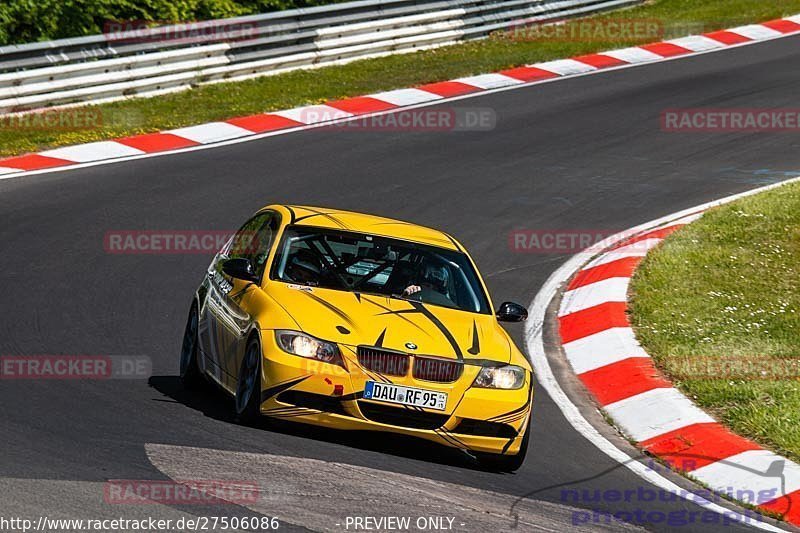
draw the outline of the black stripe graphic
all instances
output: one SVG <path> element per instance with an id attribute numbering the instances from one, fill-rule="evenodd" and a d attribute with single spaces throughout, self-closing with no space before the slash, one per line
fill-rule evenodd
<path id="1" fill-rule="evenodd" d="M 309 297 L 316 301 L 347 322 L 350 326 L 355 327 L 355 325 L 350 317 L 342 311 L 330 303 L 314 294 L 310 292 L 306 291 L 299 291 L 300 294 L 304 294 Z"/>
<path id="2" fill-rule="evenodd" d="M 465 449 L 469 450 L 469 447 L 465 444 L 456 438 L 446 430 L 442 428 L 433 431 L 438 435 L 452 445 L 458 448 Z"/>
<path id="3" fill-rule="evenodd" d="M 526 411 L 522 413 L 514 416 L 500 419 L 496 419 L 492 420 L 494 422 L 507 424 L 511 424 L 523 418 L 527 415 L 527 411 Z"/>
<path id="4" fill-rule="evenodd" d="M 480 351 L 480 345 L 478 331 L 476 322 L 473 319 L 473 343 L 471 347 L 468 351 L 471 355 L 478 355 Z"/>
<path id="5" fill-rule="evenodd" d="M 304 376 L 299 378 L 278 384 L 274 386 L 267 389 L 261 391 L 261 402 L 263 402 L 301 382 L 311 376 Z"/>
<path id="6" fill-rule="evenodd" d="M 486 419 L 489 421 L 500 421 L 506 418 L 523 412 L 527 409 L 528 403 L 526 402 L 523 406 L 512 411 Z"/>
<path id="7" fill-rule="evenodd" d="M 299 407 L 286 407 L 266 411 L 265 414 L 271 416 L 291 416 L 301 414 L 310 414 L 313 410 L 305 408 Z"/>
<path id="8" fill-rule="evenodd" d="M 379 348 L 383 346 L 383 343 L 387 329 L 385 327 L 382 332 L 379 336 L 377 340 L 375 342 L 374 346 Z"/>
<path id="9" fill-rule="evenodd" d="M 445 428 L 440 428 L 440 431 L 444 432 L 446 434 L 452 439 L 456 442 L 460 444 L 463 448 L 468 449 L 469 449 L 469 446 L 467 445 L 457 437 L 449 430 Z"/>
<path id="10" fill-rule="evenodd" d="M 434 314 L 421 303 L 417 302 L 409 302 L 417 311 L 421 313 L 433 323 L 442 333 L 451 345 L 458 359 L 463 361 L 463 354 L 455 339 L 452 334 Z"/>
<path id="11" fill-rule="evenodd" d="M 385 313 L 380 313 L 380 315 L 387 314 L 392 314 L 397 316 L 401 316 L 404 314 L 414 314 L 418 313 L 424 316 L 439 329 L 448 341 L 453 349 L 459 361 L 463 361 L 463 354 L 458 344 L 452 334 L 436 316 L 420 302 L 408 302 L 412 307 L 412 309 L 403 309 L 395 311 L 390 310 Z"/>
<path id="12" fill-rule="evenodd" d="M 285 206 L 290 213 L 291 217 L 290 222 L 290 224 L 294 224 L 296 220 L 296 214 L 292 206 Z"/>
<path id="13" fill-rule="evenodd" d="M 417 324 L 413 321 L 401 315 L 404 311 L 414 313 L 414 310 L 403 310 L 395 311 L 390 308 L 383 305 L 368 298 L 364 297 L 364 301 L 368 302 L 384 310 L 384 313 L 380 313 L 376 316 L 386 315 L 388 314 L 395 315 L 405 321 L 430 337 L 430 335 L 427 330 L 426 330 Z"/>
<path id="14" fill-rule="evenodd" d="M 317 216 L 321 216 L 333 222 L 343 229 L 347 229 L 347 225 L 342 222 L 331 214 L 322 212 L 309 207 L 305 207 L 304 209 L 314 214 L 310 215 L 306 215 L 298 218 L 294 222 L 299 222 L 303 220 L 309 219 Z"/>

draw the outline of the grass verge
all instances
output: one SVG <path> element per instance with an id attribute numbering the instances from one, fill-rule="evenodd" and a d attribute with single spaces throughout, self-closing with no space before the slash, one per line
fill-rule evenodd
<path id="1" fill-rule="evenodd" d="M 659 367 L 674 380 L 676 386 L 737 433 L 751 438 L 795 460 L 800 462 L 800 184 L 792 184 L 711 210 L 703 218 L 670 236 L 661 246 L 646 257 L 632 280 L 631 316 L 638 338 Z"/>
<path id="2" fill-rule="evenodd" d="M 7 156 L 54 147 L 151 132 L 240 116 L 324 102 L 336 99 L 500 70 L 521 65 L 629 46 L 642 43 L 634 39 L 550 40 L 520 39 L 517 32 L 501 32 L 489 38 L 420 52 L 359 61 L 345 65 L 293 72 L 246 81 L 206 85 L 184 92 L 147 99 L 135 99 L 91 107 L 98 119 L 81 128 L 39 128 L 0 119 L 0 156 Z M 800 12 L 800 0 L 655 0 L 638 7 L 589 18 L 595 21 L 622 19 L 645 19 L 658 21 L 665 31 L 659 38 L 669 38 L 726 28 L 747 23 L 770 20 Z"/>

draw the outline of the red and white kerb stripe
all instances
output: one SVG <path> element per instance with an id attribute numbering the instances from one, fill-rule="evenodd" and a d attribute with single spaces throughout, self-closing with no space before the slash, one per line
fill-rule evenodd
<path id="1" fill-rule="evenodd" d="M 562 343 L 565 354 L 576 374 L 604 410 L 626 436 L 637 442 L 640 447 L 717 492 L 729 495 L 744 494 L 753 495 L 754 500 L 748 502 L 762 509 L 784 514 L 787 521 L 800 525 L 800 466 L 726 429 L 676 389 L 655 367 L 650 357 L 637 342 L 626 313 L 628 287 L 633 273 L 646 254 L 671 233 L 702 215 L 698 213 L 624 241 L 586 264 L 569 283 L 563 297 L 558 315 Z"/>
<path id="2" fill-rule="evenodd" d="M 652 62 L 776 38 L 800 32 L 800 15 L 784 19 L 640 46 L 525 66 L 488 74 L 484 74 L 424 85 L 416 88 L 401 89 L 287 110 L 261 114 L 149 134 L 67 147 L 0 160 L 0 175 L 31 171 L 181 149 L 292 128 L 298 128 L 364 114 L 375 113 L 498 88 L 540 82 L 599 71 L 609 68 Z"/>

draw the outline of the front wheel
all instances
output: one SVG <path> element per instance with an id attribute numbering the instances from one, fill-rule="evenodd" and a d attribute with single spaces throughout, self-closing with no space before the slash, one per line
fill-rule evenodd
<path id="1" fill-rule="evenodd" d="M 198 313 L 196 304 L 193 303 L 190 310 L 183 338 L 180 361 L 180 379 L 183 386 L 188 389 L 196 389 L 203 381 L 201 372 L 198 365 Z"/>
<path id="2" fill-rule="evenodd" d="M 261 380 L 261 360 L 262 356 L 259 341 L 254 336 L 248 343 L 240 368 L 235 399 L 235 407 L 237 419 L 243 423 L 251 423 L 260 416 Z"/>
<path id="3" fill-rule="evenodd" d="M 522 440 L 518 454 L 514 455 L 506 455 L 486 453 L 479 453 L 475 454 L 480 465 L 492 470 L 502 472 L 513 472 L 519 469 L 525 461 L 531 432 L 531 422 L 529 421 Z"/>

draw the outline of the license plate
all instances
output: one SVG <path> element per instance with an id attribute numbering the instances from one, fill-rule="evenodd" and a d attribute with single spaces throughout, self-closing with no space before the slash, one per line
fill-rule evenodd
<path id="1" fill-rule="evenodd" d="M 442 392 L 382 383 L 372 381 L 368 381 L 365 386 L 364 395 L 364 399 L 404 405 L 408 405 L 443 411 L 446 409 L 447 399 L 447 394 Z"/>

